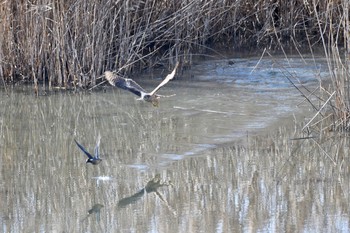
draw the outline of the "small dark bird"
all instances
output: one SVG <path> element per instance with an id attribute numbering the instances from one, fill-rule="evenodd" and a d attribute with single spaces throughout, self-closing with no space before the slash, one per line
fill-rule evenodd
<path id="1" fill-rule="evenodd" d="M 95 152 L 95 156 L 93 156 L 80 144 L 74 139 L 74 140 L 77 145 L 88 157 L 88 160 L 87 158 L 86 163 L 90 163 L 94 165 L 95 165 L 99 164 L 102 160 L 99 156 L 99 149 L 100 141 L 101 137 L 99 136 L 98 136 L 94 152 Z"/>
<path id="2" fill-rule="evenodd" d="M 228 65 L 234 65 L 236 63 L 232 60 L 229 60 L 228 63 Z"/>
<path id="3" fill-rule="evenodd" d="M 110 71 L 106 71 L 105 73 L 105 77 L 112 86 L 115 86 L 125 90 L 127 90 L 135 94 L 140 97 L 138 100 L 143 100 L 148 102 L 152 102 L 153 106 L 158 106 L 160 97 L 170 97 L 168 96 L 164 96 L 156 94 L 157 91 L 166 84 L 172 79 L 174 78 L 179 63 L 178 62 L 175 66 L 174 70 L 169 74 L 166 77 L 152 92 L 147 92 L 138 84 L 133 80 L 131 79 L 121 77 L 114 73 Z"/>

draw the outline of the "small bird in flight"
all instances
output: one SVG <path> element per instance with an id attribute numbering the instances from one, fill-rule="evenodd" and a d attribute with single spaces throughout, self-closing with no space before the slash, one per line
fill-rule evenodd
<path id="1" fill-rule="evenodd" d="M 158 106 L 160 97 L 170 97 L 168 96 L 164 96 L 156 94 L 157 91 L 166 84 L 172 79 L 174 78 L 179 63 L 177 62 L 173 71 L 169 74 L 166 77 L 152 92 L 147 92 L 138 84 L 133 80 L 131 79 L 121 77 L 117 75 L 110 71 L 106 71 L 105 73 L 105 77 L 112 86 L 115 86 L 125 90 L 127 90 L 135 94 L 140 97 L 138 100 L 143 100 L 148 102 L 152 102 L 153 106 Z"/>
<path id="2" fill-rule="evenodd" d="M 99 164 L 102 160 L 99 156 L 99 152 L 100 138 L 101 140 L 100 134 L 97 138 L 97 140 L 94 152 L 95 152 L 95 156 L 93 156 L 80 144 L 74 139 L 74 140 L 77 145 L 88 157 L 88 160 L 87 158 L 86 163 L 90 163 L 94 165 L 95 165 Z"/>

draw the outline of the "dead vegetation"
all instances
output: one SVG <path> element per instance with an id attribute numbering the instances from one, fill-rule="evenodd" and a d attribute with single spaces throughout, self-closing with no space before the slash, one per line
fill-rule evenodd
<path id="1" fill-rule="evenodd" d="M 173 63 L 177 60 L 190 63 L 192 54 L 208 47 L 223 46 L 228 48 L 249 47 L 265 47 L 275 49 L 281 46 L 301 46 L 310 42 L 310 46 L 334 39 L 339 43 L 343 41 L 345 34 L 341 33 L 346 28 L 338 21 L 344 18 L 344 5 L 334 1 L 295 0 L 289 1 L 238 1 L 234 0 L 220 1 L 207 0 L 203 1 L 168 1 L 142 0 L 114 1 L 108 0 L 96 1 L 72 0 L 55 1 L 49 0 L 14 0 L 0 2 L 0 74 L 7 81 L 27 80 L 35 84 L 39 82 L 54 86 L 68 86 L 74 81 L 79 81 L 83 85 L 94 84 L 97 77 L 107 69 L 116 69 L 126 73 L 161 64 Z M 337 35 L 329 34 L 335 32 L 330 29 L 336 29 Z"/>
<path id="2" fill-rule="evenodd" d="M 181 0 L 177 1 L 157 0 L 103 0 L 99 1 L 69 0 L 56 1 L 50 0 L 6 0 L 0 2 L 0 75 L 3 83 L 11 83 L 25 82 L 33 84 L 36 91 L 40 87 L 50 89 L 54 87 L 67 88 L 78 86 L 86 87 L 96 85 L 98 78 L 106 70 L 116 70 L 124 75 L 161 65 L 171 67 L 178 61 L 184 64 L 191 64 L 194 54 L 205 53 L 210 48 L 236 49 L 240 48 L 277 50 L 286 50 L 286 54 L 291 50 L 307 48 L 312 54 L 315 47 L 323 46 L 323 51 L 329 62 L 329 69 L 332 79 L 332 84 L 330 88 L 321 87 L 329 93 L 322 97 L 325 102 L 334 91 L 334 97 L 328 101 L 340 125 L 347 124 L 349 116 L 349 73 L 350 45 L 349 4 L 348 0 L 266 0 L 254 1 L 222 0 L 218 1 L 210 0 L 197 1 Z"/>
<path id="3" fill-rule="evenodd" d="M 315 111 L 315 113 L 303 127 L 303 131 L 310 135 L 322 136 L 326 131 L 350 131 L 350 88 L 349 84 L 350 72 L 350 18 L 349 11 L 350 1 L 330 1 L 311 1 L 309 7 L 310 12 L 313 12 L 315 19 L 315 34 L 319 39 L 318 41 L 322 47 L 323 55 L 326 59 L 328 65 L 328 69 L 330 77 L 330 82 L 319 79 L 319 87 L 315 90 L 309 90 L 298 84 L 294 83 L 299 90 Z M 315 36 L 311 36 L 308 31 L 306 35 L 307 43 L 309 47 L 310 54 L 314 56 L 314 49 L 315 51 L 314 40 Z M 320 5 L 316 4 L 322 2 L 324 11 L 320 11 Z M 336 14 L 339 18 L 333 18 Z"/>

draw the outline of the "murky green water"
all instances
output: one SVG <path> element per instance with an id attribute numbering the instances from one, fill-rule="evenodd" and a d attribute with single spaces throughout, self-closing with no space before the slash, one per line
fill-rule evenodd
<path id="1" fill-rule="evenodd" d="M 132 94 L 109 87 L 104 91 L 73 93 L 58 93 L 37 97 L 25 90 L 9 90 L 9 97 L 1 91 L 0 109 L 0 221 L 3 232 L 265 232 L 347 232 L 349 225 L 349 167 L 347 163 L 348 139 L 328 136 L 328 141 L 288 140 L 300 136 L 293 128 L 286 130 L 282 125 L 293 125 L 293 113 L 298 117 L 311 114 L 305 106 L 295 107 L 302 100 L 296 90 L 288 85 L 278 71 L 271 69 L 268 61 L 262 68 L 270 75 L 275 74 L 273 82 L 265 81 L 264 71 L 260 70 L 261 78 L 246 70 L 246 75 L 252 80 L 258 80 L 256 86 L 250 82 L 237 77 L 238 68 L 248 69 L 250 62 L 238 60 L 235 67 L 223 65 L 209 70 L 210 64 L 202 64 L 191 71 L 194 76 L 191 80 L 173 81 L 161 90 L 162 94 L 177 94 L 173 98 L 162 99 L 159 108 L 154 108 L 148 103 L 137 101 Z M 93 152 L 98 133 L 102 137 L 100 150 L 103 162 L 96 166 L 85 164 L 86 157 L 76 146 L 74 138 Z M 151 89 L 159 80 L 144 82 L 146 89 Z M 305 64 L 305 71 L 310 72 L 311 68 Z M 312 80 L 303 80 L 312 84 Z"/>

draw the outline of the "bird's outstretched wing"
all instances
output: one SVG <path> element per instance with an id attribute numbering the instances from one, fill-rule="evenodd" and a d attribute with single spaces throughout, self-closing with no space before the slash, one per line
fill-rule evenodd
<path id="1" fill-rule="evenodd" d="M 109 71 L 106 71 L 105 73 L 105 77 L 112 86 L 115 86 L 125 90 L 127 90 L 139 96 L 140 97 L 143 95 L 141 94 L 146 94 L 146 91 L 138 84 L 133 80 L 131 79 L 123 78 Z"/>
<path id="2" fill-rule="evenodd" d="M 179 62 L 177 62 L 174 69 L 173 70 L 170 74 L 168 74 L 164 80 L 150 93 L 149 93 L 151 96 L 155 94 L 160 88 L 166 84 L 172 79 L 174 78 L 176 71 L 177 68 L 179 64 Z"/>
<path id="3" fill-rule="evenodd" d="M 95 158 L 99 159 L 99 149 L 101 137 L 102 136 L 98 135 L 95 148 L 94 150 L 95 154 Z"/>
<path id="4" fill-rule="evenodd" d="M 74 140 L 77 145 L 89 158 L 89 159 L 93 159 L 93 156 L 81 145 L 74 139 Z"/>
<path id="5" fill-rule="evenodd" d="M 125 89 L 139 96 L 140 97 L 145 94 L 147 94 L 147 92 L 138 84 L 133 80 L 131 79 L 125 79 L 125 85 L 122 87 L 121 88 Z"/>

